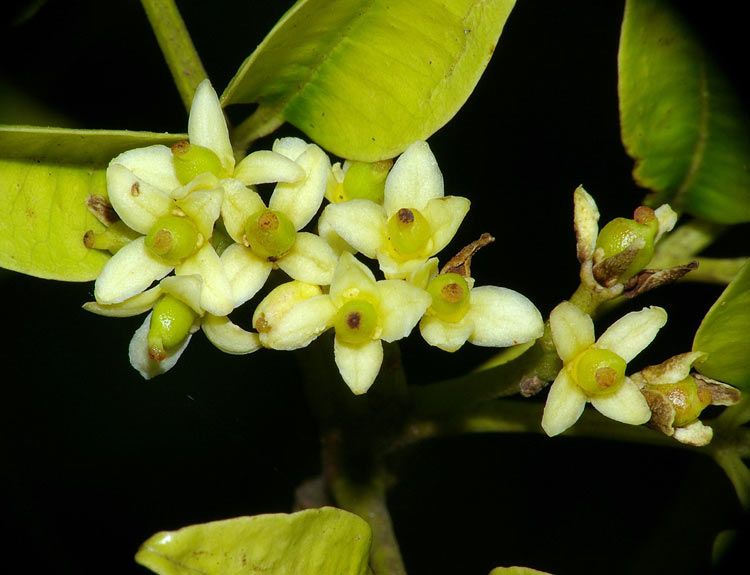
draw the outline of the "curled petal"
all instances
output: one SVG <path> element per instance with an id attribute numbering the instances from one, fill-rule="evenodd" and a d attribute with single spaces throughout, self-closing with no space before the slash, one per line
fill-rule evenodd
<path id="1" fill-rule="evenodd" d="M 221 212 L 223 197 L 223 190 L 219 188 L 208 190 L 197 190 L 192 192 L 184 198 L 176 202 L 177 206 L 195 223 L 200 233 L 204 239 L 209 239 L 213 234 L 214 225 Z"/>
<path id="2" fill-rule="evenodd" d="M 667 313 L 662 307 L 652 306 L 639 311 L 628 313 L 613 324 L 600 336 L 596 343 L 596 347 L 610 350 L 629 362 L 651 343 L 660 329 L 664 326 L 667 320 Z"/>
<path id="3" fill-rule="evenodd" d="M 199 317 L 205 313 L 201 303 L 202 299 L 201 296 L 203 288 L 203 280 L 200 275 L 194 274 L 193 275 L 171 276 L 163 279 L 160 283 L 163 292 L 171 295 L 188 305 Z"/>
<path id="4" fill-rule="evenodd" d="M 379 293 L 381 326 L 382 330 L 380 337 L 388 343 L 408 336 L 431 304 L 432 298 L 426 291 L 401 280 L 384 280 L 377 282 L 377 289 Z"/>
<path id="5" fill-rule="evenodd" d="M 374 340 L 362 345 L 354 346 L 341 342 L 338 338 L 334 338 L 334 351 L 335 361 L 343 380 L 355 395 L 361 395 L 368 391 L 378 375 L 383 359 L 383 348 L 380 340 Z"/>
<path id="6" fill-rule="evenodd" d="M 231 287 L 234 307 L 238 307 L 253 297 L 265 284 L 272 269 L 272 264 L 266 260 L 257 256 L 252 250 L 239 244 L 232 244 L 224 250 L 220 258 L 223 268 Z"/>
<path id="7" fill-rule="evenodd" d="M 465 344 L 471 334 L 474 330 L 474 324 L 470 317 L 465 317 L 461 320 L 457 322 L 446 322 L 435 316 L 427 315 L 422 318 L 419 325 L 420 331 L 423 337 L 428 344 L 439 348 L 448 352 L 455 352 Z"/>
<path id="8" fill-rule="evenodd" d="M 674 430 L 674 438 L 678 441 L 682 443 L 699 447 L 707 445 L 711 442 L 713 435 L 713 429 L 709 426 L 704 425 L 699 419 L 684 427 L 679 427 Z"/>
<path id="9" fill-rule="evenodd" d="M 420 273 L 424 271 L 424 267 L 429 260 L 425 258 L 418 258 L 402 261 L 395 258 L 391 255 L 387 249 L 377 251 L 377 257 L 380 269 L 387 279 L 406 279 L 412 277 L 418 277 Z M 427 251 L 431 254 L 431 249 Z M 431 247 L 431 239 L 429 247 Z"/>
<path id="10" fill-rule="evenodd" d="M 585 190 L 582 186 L 578 186 L 574 193 L 574 226 L 576 235 L 577 257 L 580 263 L 592 259 L 595 248 L 598 235 L 598 221 L 600 216 L 598 208 L 594 200 Z"/>
<path id="11" fill-rule="evenodd" d="M 136 331 L 131 339 L 129 346 L 129 358 L 132 366 L 147 380 L 166 372 L 174 366 L 188 345 L 192 335 L 188 335 L 182 343 L 175 349 L 170 351 L 165 359 L 161 361 L 155 361 L 149 356 L 148 347 L 148 334 L 150 326 L 151 314 L 149 313 L 143 323 Z"/>
<path id="12" fill-rule="evenodd" d="M 256 309 L 253 323 L 259 332 L 260 340 L 264 346 L 279 350 L 293 350 L 305 347 L 331 326 L 335 315 L 336 309 L 327 295 L 318 295 L 297 302 L 283 313 L 276 315 L 264 314 L 263 321 L 259 323 L 257 318 L 261 317 Z"/>
<path id="13" fill-rule="evenodd" d="M 229 236 L 237 243 L 242 244 L 245 236 L 245 225 L 250 215 L 267 208 L 257 192 L 248 188 L 238 180 L 230 178 L 222 181 L 224 192 L 221 210 L 222 220 Z"/>
<path id="14" fill-rule="evenodd" d="M 407 282 L 423 289 L 426 289 L 431 279 L 437 275 L 439 266 L 438 259 L 433 257 L 426 261 L 421 263 L 409 272 L 405 278 Z M 472 278 L 465 278 L 470 281 L 473 283 Z"/>
<path id="15" fill-rule="evenodd" d="M 627 424 L 640 425 L 648 422 L 651 417 L 651 411 L 645 398 L 636 385 L 627 377 L 623 384 L 614 392 L 608 395 L 591 397 L 590 401 L 597 410 L 608 418 Z"/>
<path id="16" fill-rule="evenodd" d="M 111 160 L 110 165 L 118 164 L 125 167 L 139 180 L 168 194 L 181 186 L 174 169 L 173 156 L 170 148 L 162 145 L 154 145 L 126 151 Z"/>
<path id="17" fill-rule="evenodd" d="M 527 342 L 542 336 L 544 329 L 544 323 L 540 312 L 529 299 L 517 292 L 506 288 L 491 286 L 483 286 L 473 289 L 470 293 L 471 306 L 467 314 L 475 326 L 474 330 L 468 339 L 472 344 L 490 347 L 507 347 Z"/>
<path id="18" fill-rule="evenodd" d="M 235 170 L 234 177 L 247 185 L 252 185 L 276 182 L 296 182 L 302 180 L 305 176 L 305 171 L 300 165 L 281 154 L 267 150 L 260 150 L 250 154 L 240 161 Z"/>
<path id="19" fill-rule="evenodd" d="M 564 368 L 558 374 L 549 391 L 543 414 L 541 425 L 548 436 L 555 436 L 570 428 L 579 418 L 585 407 L 587 400 L 586 396 L 570 377 Z"/>
<path id="20" fill-rule="evenodd" d="M 444 186 L 442 174 L 428 144 L 423 141 L 418 141 L 409 146 L 396 161 L 386 179 L 384 193 L 384 206 L 386 213 L 389 217 L 398 210 L 405 207 L 418 209 L 422 211 L 430 200 L 444 196 Z"/>
<path id="21" fill-rule="evenodd" d="M 209 80 L 205 79 L 199 84 L 196 90 L 191 107 L 188 125 L 188 133 L 190 142 L 210 149 L 217 155 L 226 170 L 231 174 L 234 168 L 234 157 L 225 117 L 217 95 Z"/>
<path id="22" fill-rule="evenodd" d="M 550 314 L 550 326 L 553 339 L 558 354 L 564 362 L 568 361 L 581 351 L 596 342 L 593 322 L 590 316 L 572 303 L 565 301 L 554 308 Z"/>
<path id="23" fill-rule="evenodd" d="M 326 241 L 337 254 L 347 251 L 354 254 L 357 250 L 350 245 L 335 231 L 330 222 L 330 213 L 327 208 L 322 211 L 317 223 L 317 234 Z"/>
<path id="24" fill-rule="evenodd" d="M 294 161 L 302 155 L 306 151 L 308 144 L 302 139 L 294 137 L 283 137 L 275 140 L 272 146 L 273 151 L 286 157 Z"/>
<path id="25" fill-rule="evenodd" d="M 196 274 L 200 276 L 203 281 L 200 304 L 202 309 L 214 315 L 220 316 L 229 314 L 234 308 L 234 302 L 231 286 L 222 266 L 220 259 L 211 244 L 207 243 L 195 254 L 183 262 L 175 271 L 177 275 L 187 275 Z"/>
<path id="26" fill-rule="evenodd" d="M 117 304 L 101 304 L 95 301 L 85 303 L 82 307 L 87 311 L 100 315 L 111 317 L 129 317 L 141 314 L 151 309 L 162 294 L 161 284 Z"/>
<path id="27" fill-rule="evenodd" d="M 647 367 L 639 372 L 639 379 L 642 378 L 646 383 L 653 384 L 672 384 L 680 382 L 690 374 L 692 364 L 701 358 L 707 355 L 704 352 L 697 351 L 680 354 L 672 357 L 660 364 Z"/>
<path id="28" fill-rule="evenodd" d="M 232 322 L 225 316 L 216 316 L 207 314 L 201 324 L 201 328 L 211 343 L 223 352 L 234 355 L 244 355 L 257 351 L 261 346 L 258 334 L 246 331 Z"/>
<path id="29" fill-rule="evenodd" d="M 667 203 L 655 209 L 654 213 L 659 224 L 657 234 L 654 241 L 659 241 L 663 234 L 667 233 L 673 229 L 677 222 L 679 216 Z"/>
<path id="30" fill-rule="evenodd" d="M 432 254 L 436 254 L 451 242 L 470 207 L 470 200 L 457 196 L 448 196 L 434 199 L 429 201 L 424 210 L 424 216 L 430 224 L 432 231 Z"/>
<path id="31" fill-rule="evenodd" d="M 167 192 L 140 179 L 127 168 L 119 163 L 111 163 L 106 172 L 108 195 L 113 207 L 118 215 L 127 226 L 144 235 L 148 233 L 158 218 L 168 213 L 174 202 Z"/>
<path id="32" fill-rule="evenodd" d="M 327 285 L 331 283 L 338 258 L 333 249 L 319 236 L 305 232 L 298 232 L 295 243 L 291 250 L 277 261 L 278 266 L 292 278 L 296 280 L 319 285 Z"/>
<path id="33" fill-rule="evenodd" d="M 297 230 L 301 229 L 310 222 L 317 212 L 323 200 L 331 167 L 329 157 L 317 146 L 310 143 L 303 154 L 295 160 L 306 173 L 306 178 L 294 183 L 280 182 L 275 188 L 269 202 L 269 207 L 282 212 L 291 220 Z"/>
<path id="34" fill-rule="evenodd" d="M 384 241 L 386 224 L 385 213 L 381 206 L 371 201 L 362 199 L 351 200 L 351 201 L 328 205 L 324 210 L 321 219 L 325 218 L 326 223 L 349 245 L 369 258 L 375 258 L 378 250 Z"/>
<path id="35" fill-rule="evenodd" d="M 96 281 L 94 293 L 97 302 L 104 304 L 114 304 L 122 302 L 142 292 L 150 286 L 153 282 L 162 278 L 172 271 L 173 267 L 158 260 L 147 253 L 145 245 L 145 237 L 140 237 L 127 244 L 115 253 L 112 258 L 108 261 Z"/>
<path id="36" fill-rule="evenodd" d="M 366 266 L 355 258 L 352 254 L 345 252 L 340 257 L 334 273 L 329 292 L 332 299 L 337 306 L 341 305 L 343 301 L 364 296 L 377 301 L 378 292 L 374 275 Z"/>

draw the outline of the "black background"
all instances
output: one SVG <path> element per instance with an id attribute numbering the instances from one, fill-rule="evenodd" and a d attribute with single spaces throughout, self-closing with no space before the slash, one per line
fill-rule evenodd
<path id="1" fill-rule="evenodd" d="M 103 318 L 83 312 L 79 306 L 92 298 L 93 284 L 63 284 L 0 271 L 0 287 L 5 317 L 0 428 L 0 511 L 7 530 L 4 556 L 22 560 L 24 572 L 146 574 L 131 558 L 142 541 L 157 531 L 233 516 L 290 511 L 295 485 L 319 471 L 317 432 L 295 364 L 279 352 L 263 351 L 244 358 L 223 355 L 198 335 L 172 372 L 146 383 L 129 365 L 126 345 L 142 318 Z M 486 574 L 495 565 L 523 564 L 563 575 L 582 573 L 699 574 L 712 572 L 708 561 L 715 534 L 744 525 L 729 481 L 711 460 L 699 454 L 603 441 L 521 436 L 486 435 L 432 441 L 414 450 L 397 462 L 402 478 L 389 500 L 409 573 Z M 631 179 L 632 164 L 619 141 L 615 62 L 623 2 L 518 0 L 489 67 L 464 108 L 429 140 L 445 177 L 446 193 L 470 197 L 474 206 L 451 247 L 458 248 L 488 230 L 498 241 L 476 257 L 472 271 L 480 284 L 504 285 L 528 295 L 545 315 L 577 286 L 572 219 L 572 190 L 581 183 L 598 199 L 603 220 L 630 213 L 644 195 Z M 185 113 L 139 2 L 48 1 L 33 18 L 15 26 L 9 23 L 16 5 L 6 6 L 0 43 L 0 81 L 26 95 L 26 103 L 57 111 L 51 123 L 79 127 L 180 132 L 186 129 Z M 219 92 L 291 2 L 221 2 L 179 2 L 210 77 Z M 681 284 L 645 295 L 631 307 L 655 304 L 666 306 L 671 319 L 653 346 L 635 361 L 640 365 L 688 350 L 700 319 L 721 291 L 719 287 Z M 731 2 L 679 3 L 746 102 L 744 22 Z M 429 348 L 415 335 L 401 346 L 411 381 L 420 385 L 464 371 L 492 353 L 468 346 L 452 356 Z M 719 254 L 740 254 L 748 243 L 748 226 L 740 226 L 712 249 Z M 741 555 L 747 540 L 740 538 L 715 573 L 742 573 L 728 563 Z M 27 113 L 5 103 L 0 121 L 22 123 Z"/>

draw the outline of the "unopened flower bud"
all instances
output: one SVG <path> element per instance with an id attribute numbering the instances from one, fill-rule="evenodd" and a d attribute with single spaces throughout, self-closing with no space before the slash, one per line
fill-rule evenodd
<path id="1" fill-rule="evenodd" d="M 90 249 L 106 250 L 113 254 L 128 243 L 140 235 L 130 228 L 121 221 L 118 220 L 110 225 L 101 232 L 95 232 L 91 229 L 85 233 L 83 240 L 85 246 Z"/>
<path id="2" fill-rule="evenodd" d="M 641 390 L 648 399 L 650 394 L 659 394 L 670 403 L 674 411 L 672 426 L 681 427 L 688 425 L 697 419 L 705 407 L 711 404 L 712 398 L 710 392 L 704 387 L 699 388 L 693 376 L 688 376 L 677 383 L 648 385 Z"/>
<path id="3" fill-rule="evenodd" d="M 196 226 L 189 218 L 175 215 L 166 215 L 157 220 L 147 235 L 145 241 L 146 248 L 154 255 L 169 263 L 176 264 L 193 254 L 201 246 L 202 238 Z"/>
<path id="4" fill-rule="evenodd" d="M 459 322 L 466 314 L 470 308 L 470 289 L 464 277 L 456 273 L 446 273 L 435 276 L 428 284 L 427 290 L 432 297 L 432 304 L 428 311 L 444 321 L 451 323 Z"/>
<path id="5" fill-rule="evenodd" d="M 151 317 L 148 335 L 148 353 L 152 360 L 163 361 L 169 353 L 183 343 L 188 335 L 197 316 L 196 312 L 184 302 L 170 295 L 165 295 L 157 303 L 153 309 Z"/>
<path id="6" fill-rule="evenodd" d="M 418 256 L 423 253 L 432 235 L 431 226 L 419 210 L 411 208 L 401 208 L 389 218 L 386 230 L 391 247 L 400 256 L 407 258 Z"/>
<path id="7" fill-rule="evenodd" d="M 186 185 L 199 175 L 205 173 L 210 173 L 219 178 L 227 176 L 219 158 L 213 151 L 208 148 L 199 145 L 191 144 L 185 140 L 172 145 L 173 163 L 176 175 L 178 180 L 181 184 Z"/>
<path id="8" fill-rule="evenodd" d="M 273 261 L 288 252 L 295 243 L 297 233 L 293 224 L 286 215 L 279 211 L 268 209 L 262 209 L 249 217 L 245 226 L 246 241 L 254 252 L 261 257 Z"/>

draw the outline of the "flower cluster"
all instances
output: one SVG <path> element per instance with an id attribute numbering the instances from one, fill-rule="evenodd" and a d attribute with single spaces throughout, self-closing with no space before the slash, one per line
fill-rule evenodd
<path id="1" fill-rule="evenodd" d="M 232 354 L 249 354 L 263 347 L 288 351 L 304 347 L 328 329 L 334 329 L 334 357 L 343 379 L 354 393 L 365 393 L 375 380 L 383 360 L 382 341 L 391 342 L 408 336 L 417 324 L 427 343 L 452 352 L 467 342 L 482 346 L 505 347 L 530 341 L 543 335 L 542 315 L 528 299 L 513 290 L 491 286 L 475 287 L 471 275 L 444 268 L 439 274 L 437 254 L 448 245 L 468 211 L 469 199 L 444 194 L 442 175 L 427 142 L 415 142 L 394 162 L 332 164 L 323 149 L 297 138 L 278 138 L 270 150 L 256 151 L 236 162 L 219 99 L 207 79 L 198 87 L 190 112 L 187 141 L 169 147 L 158 145 L 128 151 L 112 159 L 106 172 L 109 202 L 127 230 L 128 241 L 109 247 L 113 254 L 95 283 L 94 300 L 83 307 L 98 314 L 121 317 L 149 313 L 130 343 L 130 362 L 147 380 L 173 367 L 193 335 L 200 329 L 217 348 Z M 276 269 L 289 278 L 266 294 L 253 313 L 251 332 L 230 321 L 229 314 L 259 293 Z M 267 203 L 258 192 L 261 183 L 275 186 Z M 89 236 L 86 244 L 97 248 L 103 243 Z M 375 279 L 376 265 L 385 279 Z"/>

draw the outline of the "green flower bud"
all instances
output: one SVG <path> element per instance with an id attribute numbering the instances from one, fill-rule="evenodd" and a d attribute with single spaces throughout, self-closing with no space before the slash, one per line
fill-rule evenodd
<path id="1" fill-rule="evenodd" d="M 631 249 L 636 249 L 637 252 L 631 262 L 619 275 L 619 281 L 625 281 L 645 268 L 652 259 L 654 252 L 654 242 L 660 225 L 652 209 L 642 206 L 635 211 L 635 219 L 615 218 L 604 226 L 598 236 L 595 247 L 603 249 L 603 259 L 611 258 Z"/>
<path id="2" fill-rule="evenodd" d="M 167 215 L 159 218 L 146 236 L 145 245 L 152 254 L 174 265 L 179 263 L 196 252 L 202 242 L 202 238 L 196 226 L 189 218 L 175 215 Z"/>
<path id="3" fill-rule="evenodd" d="M 624 381 L 625 377 L 626 362 L 620 356 L 609 350 L 590 347 L 577 356 L 570 365 L 570 374 L 579 387 L 583 389 L 589 396 L 604 395 L 612 393 L 618 389 Z"/>
<path id="4" fill-rule="evenodd" d="M 396 253 L 406 259 L 423 255 L 432 234 L 431 225 L 417 209 L 401 208 L 388 219 L 387 226 L 387 234 L 391 246 Z"/>
<path id="5" fill-rule="evenodd" d="M 348 301 L 339 308 L 334 320 L 334 326 L 337 338 L 345 343 L 355 345 L 363 344 L 372 340 L 378 327 L 378 314 L 372 303 L 362 299 L 354 299 Z"/>
<path id="6" fill-rule="evenodd" d="M 274 261 L 289 251 L 295 243 L 297 233 L 293 224 L 286 215 L 279 211 L 268 209 L 262 209 L 249 217 L 245 226 L 246 241 L 257 255 L 270 261 Z"/>
<path id="7" fill-rule="evenodd" d="M 165 295 L 155 305 L 152 312 L 147 340 L 150 357 L 156 361 L 162 361 L 167 357 L 168 353 L 181 345 L 189 334 L 197 315 L 193 309 L 183 302 L 170 295 Z"/>
<path id="8" fill-rule="evenodd" d="M 383 203 L 385 181 L 393 163 L 391 159 L 373 163 L 365 162 L 359 162 L 355 161 L 351 162 L 345 174 L 343 185 L 343 200 L 362 199 L 366 199 L 378 203 Z"/>
<path id="9" fill-rule="evenodd" d="M 437 276 L 430 281 L 427 287 L 427 291 L 432 297 L 430 312 L 443 321 L 454 323 L 463 319 L 470 307 L 470 289 L 465 279 L 457 273 L 445 273 Z"/>
<path id="10" fill-rule="evenodd" d="M 707 387 L 699 387 L 692 375 L 676 383 L 668 384 L 645 385 L 645 390 L 661 395 L 673 406 L 675 415 L 672 423 L 673 427 L 683 427 L 695 421 L 699 416 L 705 407 L 712 403 L 711 393 Z"/>
<path id="11" fill-rule="evenodd" d="M 186 141 L 182 141 L 173 145 L 171 148 L 173 156 L 173 163 L 178 181 L 185 186 L 197 176 L 207 172 L 212 174 L 219 178 L 227 176 L 226 171 L 217 155 L 211 150 L 205 147 L 193 144 Z"/>

